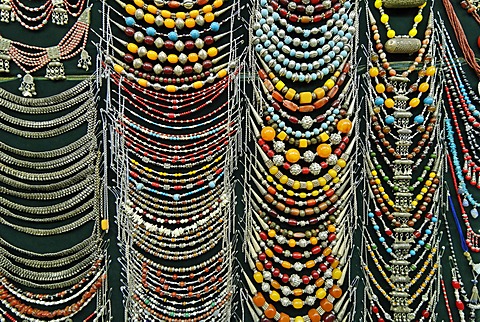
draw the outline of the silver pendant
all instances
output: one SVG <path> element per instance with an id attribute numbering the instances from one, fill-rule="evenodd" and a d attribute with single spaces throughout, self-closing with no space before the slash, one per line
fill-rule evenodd
<path id="1" fill-rule="evenodd" d="M 388 40 L 385 44 L 385 49 L 388 53 L 397 54 L 412 54 L 418 51 L 421 47 L 421 42 L 419 39 L 415 38 L 397 37 Z"/>
<path id="2" fill-rule="evenodd" d="M 89 54 L 86 50 L 82 50 L 80 58 L 78 62 L 77 67 L 80 68 L 85 69 L 83 70 L 88 71 L 89 67 L 90 65 L 91 67 L 92 62 L 91 58 Z"/>
<path id="3" fill-rule="evenodd" d="M 52 23 L 59 25 L 64 25 L 68 23 L 68 14 L 66 10 L 63 6 L 63 0 L 53 0 L 54 10 L 53 8 L 52 19 Z"/>
<path id="4" fill-rule="evenodd" d="M 29 74 L 28 73 L 23 77 L 22 82 L 19 88 L 20 91 L 22 91 L 22 95 L 25 97 L 31 97 L 36 95 L 35 86 L 33 77 Z"/>
<path id="5" fill-rule="evenodd" d="M 426 1 L 422 0 L 382 0 L 382 5 L 386 8 L 412 8 L 421 6 Z"/>
<path id="6" fill-rule="evenodd" d="M 10 4 L 9 5 L 10 0 L 1 0 L 0 5 L 0 22 L 3 22 L 8 23 L 11 21 L 13 22 L 15 19 L 15 15 Z"/>

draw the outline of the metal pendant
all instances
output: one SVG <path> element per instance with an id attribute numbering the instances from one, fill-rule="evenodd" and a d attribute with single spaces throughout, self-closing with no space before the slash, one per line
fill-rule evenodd
<path id="1" fill-rule="evenodd" d="M 53 8 L 52 19 L 52 23 L 59 25 L 64 25 L 68 23 L 68 14 L 65 8 L 64 7 L 63 0 L 53 0 L 54 10 Z"/>
<path id="2" fill-rule="evenodd" d="M 47 48 L 47 54 L 50 61 L 47 66 L 46 74 L 45 77 L 52 80 L 64 80 L 65 78 L 65 72 L 63 64 L 60 61 L 60 51 L 58 47 L 59 46 L 55 46 Z"/>
<path id="3" fill-rule="evenodd" d="M 86 50 L 82 50 L 82 52 L 80 58 L 76 67 L 84 69 L 87 72 L 92 63 L 92 60 L 89 54 Z"/>
<path id="4" fill-rule="evenodd" d="M 10 62 L 11 58 L 9 54 L 8 53 L 10 47 L 11 41 L 7 39 L 4 38 L 0 38 L 0 73 L 9 73 Z"/>
<path id="5" fill-rule="evenodd" d="M 10 4 L 10 0 L 1 0 L 0 3 L 0 22 L 3 22 L 8 23 L 11 21 L 13 22 L 15 19 L 15 15 Z"/>
<path id="6" fill-rule="evenodd" d="M 386 8 L 411 8 L 418 7 L 424 4 L 426 0 L 382 0 L 382 5 Z"/>
<path id="7" fill-rule="evenodd" d="M 397 54 L 412 54 L 418 51 L 421 47 L 421 41 L 416 38 L 396 37 L 388 40 L 385 44 L 385 49 L 388 53 Z"/>
<path id="8" fill-rule="evenodd" d="M 22 82 L 19 88 L 20 91 L 22 91 L 22 95 L 25 97 L 31 97 L 36 95 L 37 94 L 35 90 L 35 85 L 33 77 L 29 74 L 28 73 L 23 77 Z"/>

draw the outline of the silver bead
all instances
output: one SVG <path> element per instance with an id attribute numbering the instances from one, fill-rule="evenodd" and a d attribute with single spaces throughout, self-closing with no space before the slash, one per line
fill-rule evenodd
<path id="1" fill-rule="evenodd" d="M 143 65 L 143 61 L 139 58 L 137 58 L 133 60 L 133 67 L 136 69 L 142 68 L 140 67 Z"/>
<path id="2" fill-rule="evenodd" d="M 315 158 L 315 153 L 309 150 L 307 150 L 304 154 L 303 156 L 305 161 L 309 163 L 313 162 Z"/>
<path id="3" fill-rule="evenodd" d="M 299 275 L 295 274 L 293 274 L 291 275 L 289 281 L 291 286 L 292 285 L 294 287 L 298 287 L 301 283 L 302 281 Z"/>
<path id="4" fill-rule="evenodd" d="M 334 154 L 330 154 L 327 159 L 326 161 L 328 165 L 332 165 L 332 166 L 336 164 L 338 159 L 338 157 Z"/>
<path id="5" fill-rule="evenodd" d="M 155 46 L 158 48 L 162 48 L 164 46 L 164 42 L 162 38 L 158 37 L 160 38 L 156 38 L 154 42 Z"/>
<path id="6" fill-rule="evenodd" d="M 305 129 L 309 129 L 313 125 L 314 121 L 312 117 L 308 115 L 302 117 L 301 122 L 302 127 Z"/>
<path id="7" fill-rule="evenodd" d="M 175 49 L 180 52 L 182 52 L 184 50 L 185 46 L 183 42 L 179 40 L 179 42 L 178 40 L 175 44 Z"/>
<path id="8" fill-rule="evenodd" d="M 144 41 L 144 36 L 142 32 L 137 31 L 136 33 L 135 31 L 134 38 L 137 43 L 140 43 Z"/>
<path id="9" fill-rule="evenodd" d="M 175 67 L 173 71 L 176 76 L 181 76 L 183 73 L 183 68 L 178 65 L 176 66 Z"/>
<path id="10" fill-rule="evenodd" d="M 183 53 L 182 53 L 178 56 L 178 60 L 181 64 L 185 64 L 188 60 L 188 56 Z"/>
<path id="11" fill-rule="evenodd" d="M 285 307 L 287 307 L 291 305 L 291 301 L 286 297 L 282 297 L 280 300 L 281 304 Z"/>
<path id="12" fill-rule="evenodd" d="M 309 167 L 310 173 L 314 175 L 318 175 L 321 171 L 321 166 L 317 163 L 311 163 Z"/>
<path id="13" fill-rule="evenodd" d="M 159 64 L 155 64 L 153 68 L 154 73 L 157 74 L 157 75 L 162 73 L 163 69 L 163 67 Z"/>
<path id="14" fill-rule="evenodd" d="M 277 166 L 281 166 L 284 162 L 284 157 L 281 155 L 277 154 L 272 158 L 272 162 Z"/>
<path id="15" fill-rule="evenodd" d="M 302 167 L 298 164 L 293 164 L 290 169 L 290 173 L 295 176 L 301 173 L 302 169 Z M 282 163 L 283 165 L 283 162 Z"/>
<path id="16" fill-rule="evenodd" d="M 332 133 L 334 134 L 331 134 L 329 140 L 330 138 L 330 142 L 334 145 L 338 145 L 341 142 L 342 138 L 340 134 L 336 133 Z"/>
<path id="17" fill-rule="evenodd" d="M 139 20 L 143 19 L 144 15 L 144 13 L 142 9 L 138 8 L 138 10 L 137 8 L 134 14 L 136 19 Z"/>

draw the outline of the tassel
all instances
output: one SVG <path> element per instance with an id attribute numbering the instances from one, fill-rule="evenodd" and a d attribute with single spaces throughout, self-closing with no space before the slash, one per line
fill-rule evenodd
<path id="1" fill-rule="evenodd" d="M 88 71 L 89 67 L 92 64 L 90 55 L 88 53 L 86 50 L 82 50 L 82 52 L 79 60 L 77 66 L 79 68 L 85 69 L 85 71 Z"/>
<path id="2" fill-rule="evenodd" d="M 11 5 L 9 4 L 10 0 L 1 0 L 0 5 L 0 22 L 2 22 L 9 23 L 11 20 L 12 22 L 15 20 L 15 16 L 13 11 Z"/>
<path id="3" fill-rule="evenodd" d="M 63 0 L 53 0 L 54 9 L 53 10 L 52 17 L 52 21 L 54 24 L 61 25 L 66 25 L 68 22 L 68 14 L 64 7 Z"/>
<path id="4" fill-rule="evenodd" d="M 476 285 L 475 284 L 472 288 L 472 292 L 470 300 L 470 304 L 471 303 L 475 305 L 478 304 L 479 300 L 479 296 L 478 289 Z"/>
<path id="5" fill-rule="evenodd" d="M 21 85 L 19 88 L 20 91 L 22 91 L 22 95 L 25 97 L 31 97 L 37 94 L 35 90 L 35 86 L 33 77 L 28 73 L 23 77 L 23 79 Z"/>

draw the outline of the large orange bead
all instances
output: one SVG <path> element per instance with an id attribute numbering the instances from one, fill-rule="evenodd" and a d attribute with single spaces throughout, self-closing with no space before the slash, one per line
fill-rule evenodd
<path id="1" fill-rule="evenodd" d="M 274 128 L 268 126 L 263 128 L 262 128 L 261 132 L 261 136 L 263 140 L 268 141 L 272 141 L 275 137 L 276 133 Z"/>
<path id="2" fill-rule="evenodd" d="M 265 299 L 263 295 L 259 292 L 253 297 L 253 301 L 256 306 L 259 307 L 263 306 L 265 302 Z"/>
<path id="3" fill-rule="evenodd" d="M 338 299 L 342 294 L 343 293 L 341 288 L 337 285 L 333 285 L 330 289 L 329 292 L 333 297 Z"/>
<path id="4" fill-rule="evenodd" d="M 289 315 L 288 315 L 284 313 L 280 313 L 280 317 L 278 321 L 279 322 L 290 322 L 290 318 Z"/>
<path id="5" fill-rule="evenodd" d="M 333 304 L 326 298 L 325 298 L 320 301 L 320 305 L 325 312 L 329 312 L 333 310 Z"/>
<path id="6" fill-rule="evenodd" d="M 347 133 L 351 130 L 352 126 L 352 122 L 350 120 L 346 119 L 341 119 L 337 124 L 337 130 L 341 132 L 346 134 Z"/>
<path id="7" fill-rule="evenodd" d="M 308 317 L 310 318 L 311 322 L 320 322 L 321 318 L 321 317 L 317 310 L 315 309 L 310 309 L 308 312 Z"/>
<path id="8" fill-rule="evenodd" d="M 298 162 L 300 158 L 300 154 L 298 150 L 296 149 L 289 149 L 286 153 L 286 158 L 290 163 L 294 163 Z"/>
<path id="9" fill-rule="evenodd" d="M 275 307 L 271 304 L 269 304 L 267 308 L 264 312 L 265 316 L 270 319 L 273 319 L 276 313 L 276 311 Z"/>
<path id="10" fill-rule="evenodd" d="M 324 158 L 328 158 L 330 155 L 332 151 L 331 146 L 328 144 L 327 144 L 323 143 L 325 144 L 320 144 L 317 148 L 317 153 L 320 157 Z"/>

